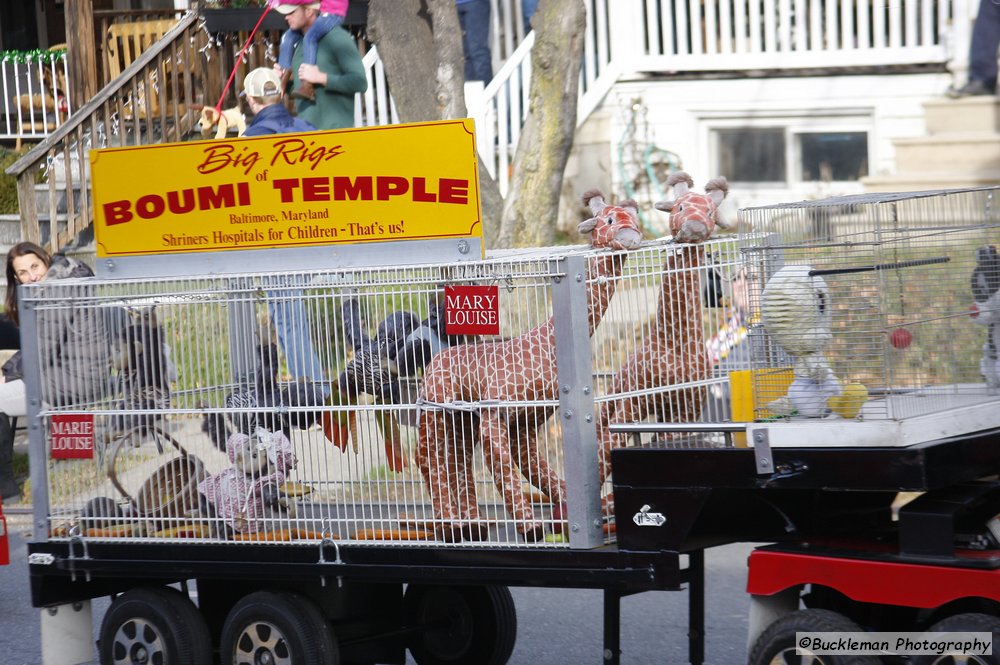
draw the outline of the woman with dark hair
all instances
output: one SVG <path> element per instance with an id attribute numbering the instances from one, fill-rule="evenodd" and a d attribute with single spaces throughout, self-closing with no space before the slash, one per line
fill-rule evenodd
<path id="1" fill-rule="evenodd" d="M 41 365 L 41 397 L 46 403 L 61 404 L 76 399 L 96 396 L 106 388 L 109 366 L 108 340 L 103 323 L 97 318 L 72 307 L 50 313 L 37 323 L 39 361 Z M 16 327 L 20 325 L 17 291 L 19 285 L 62 279 L 94 276 L 92 270 L 84 263 L 62 255 L 51 256 L 43 247 L 31 242 L 19 242 L 7 252 L 5 313 Z M 22 371 L 22 357 L 20 350 L 2 366 L 0 381 L 0 497 L 16 496 L 20 491 L 12 475 L 13 433 L 10 426 L 10 417 L 27 415 L 26 392 Z"/>

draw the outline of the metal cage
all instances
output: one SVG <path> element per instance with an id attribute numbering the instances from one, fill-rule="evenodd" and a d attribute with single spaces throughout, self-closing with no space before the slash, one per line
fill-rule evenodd
<path id="1" fill-rule="evenodd" d="M 740 240 L 746 270 L 751 279 L 750 373 L 742 379 L 742 410 L 747 419 L 766 424 L 770 445 L 898 446 L 1000 426 L 1000 413 L 997 409 L 997 351 L 993 321 L 1000 270 L 993 248 L 1000 238 L 1000 187 L 891 194 L 858 195 L 741 210 L 742 220 L 750 230 Z"/>
<path id="2" fill-rule="evenodd" d="M 46 281 L 21 288 L 36 524 L 53 539 L 96 539 L 120 542 L 343 542 L 406 546 L 452 543 L 491 547 L 592 548 L 614 540 L 606 453 L 628 442 L 607 432 L 608 423 L 655 418 L 689 421 L 729 419 L 727 362 L 747 329 L 734 306 L 732 285 L 742 274 L 735 237 L 692 246 L 653 240 L 628 253 L 569 246 L 499 253 L 483 261 L 455 265 L 427 264 L 296 272 L 274 264 L 251 273 L 154 279 Z M 455 338 L 438 327 L 444 288 L 454 285 L 496 286 L 499 334 Z M 487 386 L 510 381 L 508 393 L 453 391 L 442 400 L 426 393 L 430 375 Z M 554 373 L 533 393 L 514 389 L 541 362 L 553 362 Z M 722 440 L 702 436 L 696 445 L 723 445 Z M 495 423 L 504 431 L 498 439 L 483 423 Z M 440 436 L 421 438 L 432 422 Z M 688 445 L 682 439 L 663 439 L 660 445 Z"/>

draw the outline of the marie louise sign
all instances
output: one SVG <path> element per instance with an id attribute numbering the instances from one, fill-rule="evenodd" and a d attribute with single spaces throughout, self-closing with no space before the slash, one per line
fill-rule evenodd
<path id="1" fill-rule="evenodd" d="M 52 416 L 50 424 L 50 454 L 52 459 L 92 459 L 94 455 L 94 419 L 93 414 L 57 414 Z"/>
<path id="2" fill-rule="evenodd" d="M 482 237 L 478 185 L 478 165 L 471 119 L 215 141 L 201 141 L 91 151 L 97 257 L 260 249 L 404 240 L 433 240 Z"/>

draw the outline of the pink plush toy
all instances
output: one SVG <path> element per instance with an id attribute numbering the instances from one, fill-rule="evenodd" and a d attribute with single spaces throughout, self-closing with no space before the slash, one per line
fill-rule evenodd
<path id="1" fill-rule="evenodd" d="M 197 487 L 217 516 L 223 518 L 226 528 L 239 533 L 251 533 L 264 530 L 265 520 L 291 516 L 294 507 L 280 489 L 285 480 L 287 472 L 295 467 L 296 461 L 291 443 L 283 433 L 258 428 L 252 437 L 242 433 L 231 434 L 226 443 L 226 451 L 232 466 L 203 480 Z"/>

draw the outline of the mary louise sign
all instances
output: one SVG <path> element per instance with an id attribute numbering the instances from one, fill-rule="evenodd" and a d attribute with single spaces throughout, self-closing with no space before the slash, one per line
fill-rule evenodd
<path id="1" fill-rule="evenodd" d="M 94 455 L 94 418 L 92 414 L 57 414 L 52 416 L 50 423 L 50 455 L 52 459 L 92 459 Z"/>
<path id="2" fill-rule="evenodd" d="M 482 238 L 477 163 L 472 120 L 461 120 L 213 141 L 200 141 L 91 151 L 97 256 L 102 257 L 295 247 L 402 240 L 462 238 Z"/>
<path id="3" fill-rule="evenodd" d="M 480 286 L 474 285 L 445 286 L 445 333 L 451 335 L 496 335 L 500 333 L 499 316 L 499 288 L 495 285 Z"/>

